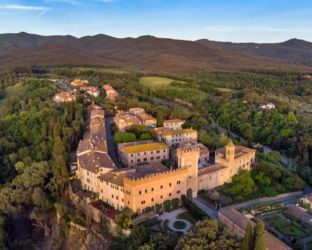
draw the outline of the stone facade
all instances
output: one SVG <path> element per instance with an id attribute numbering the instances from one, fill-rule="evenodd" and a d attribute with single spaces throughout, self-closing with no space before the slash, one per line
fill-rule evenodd
<path id="1" fill-rule="evenodd" d="M 128 167 L 138 166 L 138 165 L 151 163 L 160 162 L 169 158 L 169 149 L 167 145 L 163 143 L 161 143 L 150 141 L 142 141 L 140 142 L 122 143 L 118 144 L 118 152 L 121 159 L 124 165 Z"/>
<path id="2" fill-rule="evenodd" d="M 178 119 L 174 119 L 170 120 L 165 120 L 163 123 L 164 128 L 170 129 L 173 130 L 177 130 L 182 129 L 182 125 L 186 122 L 185 121 Z"/>
<path id="3" fill-rule="evenodd" d="M 230 181 L 233 175 L 243 169 L 250 170 L 255 160 L 255 151 L 244 147 L 234 145 L 232 141 L 223 148 L 217 150 L 214 164 L 208 163 L 209 151 L 204 145 L 197 143 L 197 132 L 191 129 L 183 130 L 183 134 L 187 134 L 187 144 L 183 139 L 175 141 L 179 147 L 174 149 L 176 168 L 164 166 L 161 161 L 169 158 L 169 146 L 173 146 L 172 140 L 167 143 L 150 141 L 131 143 L 123 143 L 118 145 L 119 155 L 128 168 L 117 169 L 107 153 L 106 134 L 104 119 L 104 111 L 98 107 L 92 106 L 90 113 L 90 119 L 89 129 L 79 144 L 77 151 L 77 160 L 78 166 L 77 175 L 84 189 L 97 193 L 100 199 L 117 209 L 121 210 L 127 207 L 136 212 L 141 213 L 145 209 L 175 198 L 180 199 L 183 194 L 196 198 L 198 190 L 205 189 L 211 189 Z M 169 130 L 177 132 L 181 134 L 178 130 Z M 141 111 L 136 109 L 134 113 Z"/>

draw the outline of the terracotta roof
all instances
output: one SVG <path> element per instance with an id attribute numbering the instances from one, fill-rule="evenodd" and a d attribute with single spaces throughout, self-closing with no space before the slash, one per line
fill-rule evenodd
<path id="1" fill-rule="evenodd" d="M 220 164 L 211 164 L 213 165 L 208 165 L 204 167 L 199 169 L 198 174 L 199 175 L 203 175 L 205 174 L 214 172 L 219 171 L 223 169 L 227 168 L 227 166 Z"/>
<path id="2" fill-rule="evenodd" d="M 105 174 L 99 176 L 98 179 L 100 179 L 100 181 L 112 183 L 112 184 L 123 187 L 124 185 L 124 181 L 125 177 L 127 174 L 127 172 L 123 171 L 124 172 L 120 172 L 117 170 L 115 171 L 111 171 Z"/>
<path id="3" fill-rule="evenodd" d="M 168 148 L 167 144 L 163 143 L 156 143 L 157 142 L 153 143 L 143 144 L 127 146 L 123 147 L 123 151 L 128 154 L 131 153 L 135 153 L 148 151 L 157 150 L 168 149 Z"/>
<path id="4" fill-rule="evenodd" d="M 235 158 L 241 157 L 242 156 L 248 153 L 255 152 L 255 151 L 256 150 L 252 149 L 246 147 L 240 146 L 235 146 Z M 214 152 L 217 154 L 219 154 L 223 155 L 224 158 L 225 154 L 225 151 L 226 153 L 225 147 L 223 147 L 218 149 Z"/>
<path id="5" fill-rule="evenodd" d="M 107 153 L 104 153 L 92 152 L 90 153 L 89 153 L 78 156 L 77 160 L 79 164 L 80 167 L 94 173 L 98 173 L 100 168 L 104 168 L 115 169 L 115 166 L 113 162 Z"/>

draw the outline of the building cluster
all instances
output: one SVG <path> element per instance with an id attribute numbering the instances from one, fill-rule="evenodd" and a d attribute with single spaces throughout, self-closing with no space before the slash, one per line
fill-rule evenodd
<path id="1" fill-rule="evenodd" d="M 156 127 L 157 121 L 155 118 L 145 112 L 145 110 L 141 108 L 132 108 L 126 112 L 122 111 L 118 112 L 114 118 L 114 122 L 116 125 L 119 131 L 123 132 L 134 125 L 142 125 L 154 128 Z"/>
<path id="2" fill-rule="evenodd" d="M 103 88 L 106 93 L 106 98 L 112 101 L 115 101 L 116 97 L 120 94 L 111 86 L 112 85 L 106 84 L 102 86 L 104 87 Z"/>
<path id="3" fill-rule="evenodd" d="M 138 142 L 122 143 L 118 145 L 118 154 L 125 167 L 117 169 L 107 152 L 104 117 L 104 111 L 98 107 L 93 107 L 90 113 L 89 129 L 79 144 L 77 154 L 77 161 L 78 165 L 77 174 L 84 189 L 97 193 L 100 199 L 119 210 L 127 207 L 134 211 L 139 213 L 158 204 L 163 204 L 165 200 L 180 199 L 183 194 L 196 198 L 198 190 L 205 189 L 211 189 L 230 181 L 233 175 L 242 169 L 250 170 L 255 161 L 255 150 L 235 145 L 231 141 L 224 147 L 217 150 L 214 163 L 209 163 L 209 151 L 204 145 L 197 143 L 197 132 L 192 129 L 182 129 L 183 121 L 179 120 L 164 121 L 164 127 L 155 129 L 158 133 L 156 142 L 151 140 Z M 147 117 L 154 123 L 145 123 L 151 126 L 156 126 L 156 120 L 151 118 L 141 109 L 137 108 L 117 114 L 114 120 L 117 126 L 122 130 L 133 124 L 144 124 L 142 117 Z M 163 164 L 165 159 L 175 163 L 168 166 Z M 127 123 L 119 121 L 126 118 L 136 121 Z"/>
<path id="4" fill-rule="evenodd" d="M 84 91 L 91 96 L 96 97 L 100 96 L 100 91 L 97 87 L 91 86 L 83 86 L 79 88 L 81 89 L 79 90 Z"/>
<path id="5" fill-rule="evenodd" d="M 60 103 L 67 103 L 76 101 L 77 97 L 77 90 L 74 90 L 70 91 L 66 91 L 58 93 L 54 95 L 53 100 L 54 102 L 59 104 Z"/>
<path id="6" fill-rule="evenodd" d="M 89 84 L 88 80 L 74 79 L 70 84 L 74 87 L 81 87 Z"/>
<path id="7" fill-rule="evenodd" d="M 260 106 L 262 108 L 260 109 L 269 110 L 277 108 L 276 107 L 276 105 L 272 103 L 266 103 L 268 104 L 264 104 Z"/>

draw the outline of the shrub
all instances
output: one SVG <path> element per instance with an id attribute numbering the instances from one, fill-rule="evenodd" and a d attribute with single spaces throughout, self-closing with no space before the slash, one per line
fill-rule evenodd
<path id="1" fill-rule="evenodd" d="M 179 206 L 179 199 L 178 198 L 174 198 L 173 200 L 172 198 L 171 205 L 172 203 L 172 208 L 175 209 L 177 209 Z"/>
<path id="2" fill-rule="evenodd" d="M 163 206 L 165 211 L 168 212 L 170 211 L 171 207 L 171 201 L 169 200 L 167 200 L 163 202 Z"/>
<path id="3" fill-rule="evenodd" d="M 162 208 L 162 205 L 161 204 L 157 204 L 156 203 L 155 208 L 156 213 L 160 213 Z"/>

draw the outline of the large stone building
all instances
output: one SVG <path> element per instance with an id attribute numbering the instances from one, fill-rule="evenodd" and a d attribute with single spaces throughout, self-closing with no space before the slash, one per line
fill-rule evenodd
<path id="1" fill-rule="evenodd" d="M 148 141 L 141 141 L 139 142 L 122 143 L 118 144 L 118 152 L 121 159 L 125 166 L 130 167 L 145 164 L 151 163 L 160 162 L 169 158 L 169 148 L 167 144 L 158 142 Z"/>
<path id="2" fill-rule="evenodd" d="M 174 129 L 176 130 L 165 128 L 166 127 L 163 127 L 159 128 L 155 128 L 155 132 L 158 140 L 166 143 L 169 147 L 178 146 L 186 142 L 197 142 L 198 135 L 196 130 L 190 129 L 192 128 L 182 129 Z"/>
<path id="3" fill-rule="evenodd" d="M 244 147 L 234 145 L 232 141 L 223 148 L 216 151 L 216 162 L 212 164 L 208 162 L 209 154 L 209 150 L 202 145 L 197 143 L 194 138 L 189 140 L 189 143 L 179 143 L 179 148 L 174 148 L 176 163 L 176 167 L 167 167 L 161 163 L 161 158 L 168 158 L 169 151 L 168 147 L 171 143 L 166 144 L 162 143 L 149 141 L 141 143 L 119 144 L 119 154 L 128 167 L 120 169 L 116 169 L 115 165 L 107 153 L 106 137 L 105 133 L 104 112 L 97 107 L 93 107 L 90 114 L 90 120 L 89 129 L 80 143 L 77 151 L 78 165 L 77 175 L 80 180 L 84 189 L 98 193 L 100 199 L 119 210 L 127 207 L 139 213 L 145 209 L 175 198 L 180 199 L 181 195 L 186 195 L 196 197 L 198 190 L 205 189 L 211 189 L 230 181 L 232 176 L 242 169 L 250 169 L 255 160 L 255 151 Z"/>
<path id="4" fill-rule="evenodd" d="M 123 132 L 134 125 L 142 125 L 154 128 L 155 126 L 156 128 L 157 121 L 155 118 L 145 112 L 144 109 L 138 108 L 133 108 L 126 112 L 122 111 L 117 113 L 115 117 L 114 118 L 114 122 L 116 125 L 119 131 Z"/>
<path id="5" fill-rule="evenodd" d="M 120 94 L 111 86 L 112 85 L 107 84 L 103 85 L 103 87 L 104 91 L 105 89 L 106 94 L 106 98 L 112 101 L 115 101 L 116 97 Z"/>
<path id="6" fill-rule="evenodd" d="M 163 123 L 164 128 L 173 130 L 177 130 L 182 129 L 182 127 L 185 122 L 185 121 L 178 119 L 173 119 L 171 120 L 165 120 Z"/>

